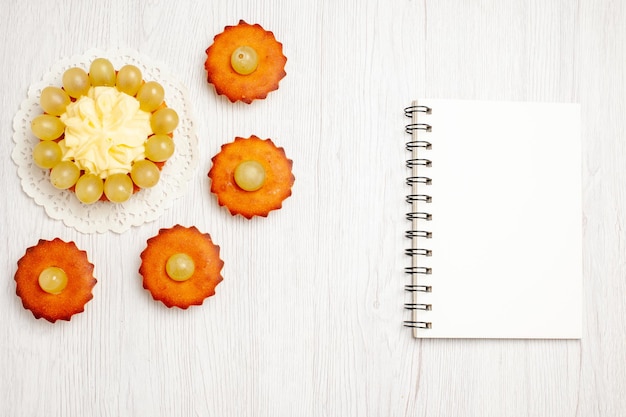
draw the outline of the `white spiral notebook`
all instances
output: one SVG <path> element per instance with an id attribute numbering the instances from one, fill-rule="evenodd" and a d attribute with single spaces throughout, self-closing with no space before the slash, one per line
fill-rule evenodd
<path id="1" fill-rule="evenodd" d="M 407 268 L 407 319 L 404 325 L 411 327 L 415 338 L 486 338 L 579 339 L 582 331 L 582 205 L 580 108 L 578 104 L 444 100 L 417 100 L 404 111 L 411 121 L 407 126 L 408 207 L 407 228 L 409 264 Z"/>

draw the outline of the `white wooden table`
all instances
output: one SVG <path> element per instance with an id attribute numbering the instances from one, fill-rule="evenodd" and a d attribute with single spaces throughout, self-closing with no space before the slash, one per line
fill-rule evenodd
<path id="1" fill-rule="evenodd" d="M 254 2 L 250 1 L 6 1 L 0 14 L 1 140 L 0 265 L 0 416 L 24 416 L 618 416 L 626 414 L 626 122 L 626 3 L 618 1 L 565 0 L 461 1 L 398 0 L 393 2 L 315 1 Z M 413 340 L 405 327 L 405 258 L 404 107 L 417 97 L 581 102 L 582 110 L 583 160 L 584 331 L 582 341 Z M 12 119 L 27 91 L 57 60 L 92 48 L 130 47 L 163 63 L 189 89 L 199 136 L 200 163 L 186 195 L 156 221 L 120 234 L 82 234 L 51 218 L 22 191 L 11 156 Z M 294 162 L 294 191 L 281 210 L 250 221 L 229 215 L 208 191 L 210 159 L 224 142 L 251 134 L 276 140 Z M 138 277 L 139 256 L 149 236 L 178 223 L 210 233 L 223 252 L 224 280 L 202 307 L 173 311 L 153 301 Z M 15 295 L 15 265 L 28 246 L 56 237 L 74 241 L 91 256 L 98 282 L 86 311 L 67 322 L 50 323 L 34 319 Z M 288 75 L 268 98 L 250 105 L 229 103 L 206 83 L 203 61 L 213 36 L 241 19 L 262 25 L 283 42 Z"/>

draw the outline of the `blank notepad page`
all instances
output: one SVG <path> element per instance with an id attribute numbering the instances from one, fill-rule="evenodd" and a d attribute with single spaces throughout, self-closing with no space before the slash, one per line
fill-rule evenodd
<path id="1" fill-rule="evenodd" d="M 428 124 L 431 130 L 415 130 L 412 138 L 430 142 L 430 149 L 420 148 L 417 155 L 431 163 L 418 168 L 419 175 L 430 178 L 430 184 L 419 184 L 419 193 L 430 196 L 429 202 L 417 202 L 417 211 L 430 214 L 430 220 L 420 219 L 416 227 L 430 233 L 430 238 L 416 237 L 416 246 L 430 250 L 430 256 L 416 256 L 416 264 L 429 269 L 427 274 L 414 274 L 412 283 L 430 286 L 430 292 L 415 292 L 413 301 L 430 306 L 425 310 L 414 310 L 412 320 L 430 324 L 430 328 L 414 329 L 415 337 L 450 338 L 580 338 L 582 310 L 582 244 L 580 108 L 575 104 L 495 102 L 444 100 L 419 100 L 416 104 L 429 107 L 431 113 L 413 112 L 413 123 Z"/>

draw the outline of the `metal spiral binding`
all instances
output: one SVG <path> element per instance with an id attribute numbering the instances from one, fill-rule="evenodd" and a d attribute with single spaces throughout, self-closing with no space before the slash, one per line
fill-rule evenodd
<path id="1" fill-rule="evenodd" d="M 406 125 L 405 130 L 407 134 L 411 135 L 411 139 L 406 142 L 406 150 L 411 152 L 411 158 L 406 160 L 406 167 L 411 170 L 411 175 L 406 178 L 406 184 L 411 187 L 411 193 L 406 196 L 406 201 L 411 207 L 411 211 L 406 214 L 406 219 L 411 222 L 411 229 L 406 231 L 405 236 L 411 240 L 412 247 L 405 250 L 405 254 L 411 258 L 413 264 L 405 268 L 405 272 L 411 276 L 411 283 L 405 286 L 405 291 L 412 293 L 411 302 L 404 304 L 404 308 L 412 312 L 411 320 L 404 321 L 405 326 L 415 329 L 430 329 L 433 324 L 429 321 L 419 320 L 417 313 L 421 311 L 429 311 L 433 309 L 431 304 L 419 302 L 419 293 L 428 293 L 432 291 L 432 286 L 421 284 L 418 277 L 432 274 L 432 269 L 418 264 L 418 259 L 432 256 L 432 250 L 418 246 L 424 239 L 432 238 L 432 232 L 422 229 L 423 223 L 432 220 L 432 214 L 418 209 L 419 203 L 430 203 L 433 197 L 424 193 L 417 188 L 432 184 L 432 179 L 422 175 L 417 171 L 432 166 L 432 161 L 418 155 L 421 151 L 432 149 L 432 144 L 425 140 L 416 138 L 415 131 L 430 132 L 433 127 L 424 123 L 417 123 L 414 114 L 419 113 L 431 114 L 431 108 L 419 104 L 405 108 L 405 116 L 412 118 L 412 123 Z"/>

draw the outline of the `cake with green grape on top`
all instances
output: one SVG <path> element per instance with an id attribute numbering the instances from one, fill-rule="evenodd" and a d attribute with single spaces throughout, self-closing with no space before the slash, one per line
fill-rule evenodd
<path id="1" fill-rule="evenodd" d="M 151 188 L 158 183 L 162 167 L 175 151 L 174 133 L 179 121 L 177 112 L 166 105 L 164 87 L 157 82 L 144 80 L 140 69 L 132 65 L 125 65 L 117 70 L 107 58 L 95 58 L 87 71 L 79 67 L 68 68 L 62 75 L 62 85 L 43 87 L 40 97 L 40 104 L 43 112 L 32 120 L 31 131 L 40 141 L 33 147 L 33 161 L 39 167 L 50 171 L 50 181 L 55 188 L 72 190 L 81 203 L 92 204 L 102 200 L 122 204 L 143 188 Z"/>

